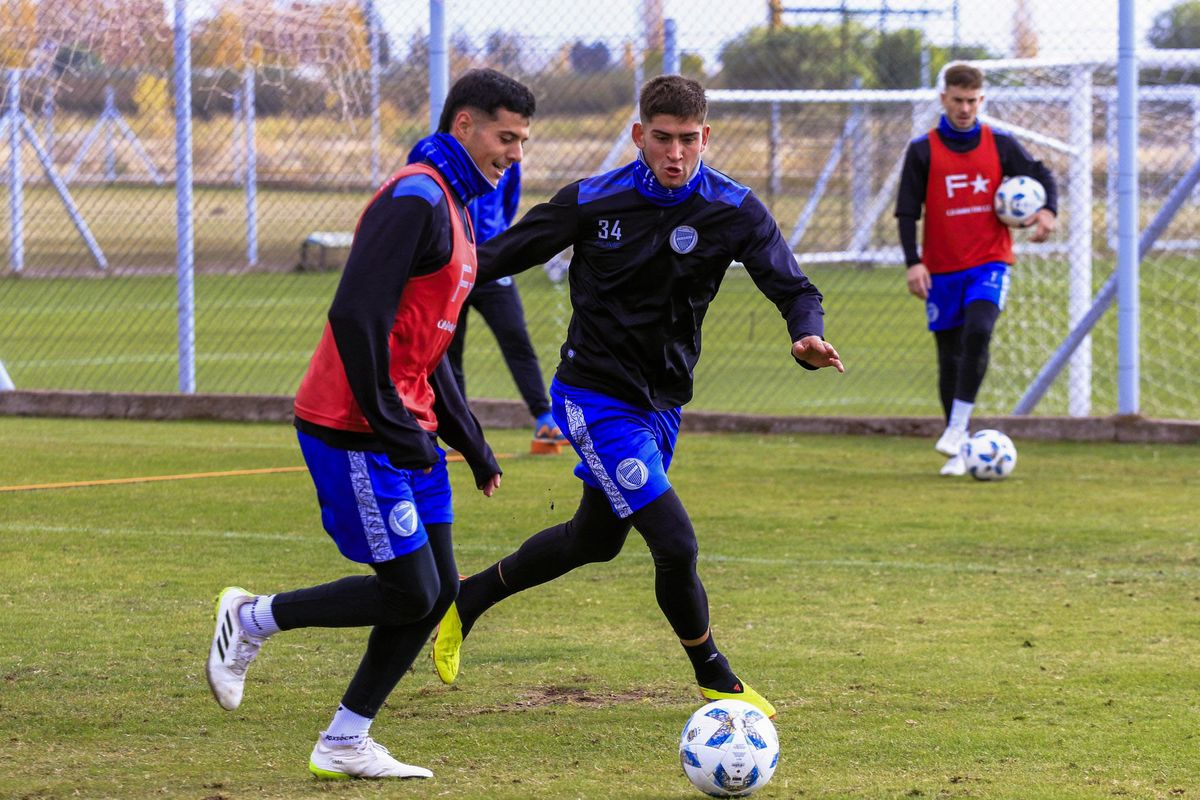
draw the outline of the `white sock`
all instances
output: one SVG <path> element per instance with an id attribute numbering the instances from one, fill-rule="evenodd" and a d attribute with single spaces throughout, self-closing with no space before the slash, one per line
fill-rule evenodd
<path id="1" fill-rule="evenodd" d="M 260 638 L 265 638 L 281 631 L 275 620 L 271 609 L 271 605 L 274 595 L 259 596 L 252 602 L 244 603 L 238 610 L 239 620 L 242 626 L 253 636 Z"/>
<path id="2" fill-rule="evenodd" d="M 340 704 L 327 730 L 322 733 L 321 738 L 327 745 L 340 746 L 356 744 L 368 735 L 373 719 L 361 716 Z"/>
<path id="3" fill-rule="evenodd" d="M 974 403 L 955 399 L 953 401 L 948 428 L 964 431 L 968 429 L 971 415 L 974 407 Z"/>

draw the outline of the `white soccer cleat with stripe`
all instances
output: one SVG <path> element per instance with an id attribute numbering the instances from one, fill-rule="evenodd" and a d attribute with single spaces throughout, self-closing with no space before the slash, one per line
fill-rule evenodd
<path id="1" fill-rule="evenodd" d="M 240 705 L 243 695 L 245 676 L 249 666 L 257 656 L 264 640 L 249 634 L 240 623 L 237 610 L 245 603 L 254 601 L 256 596 L 239 587 L 227 587 L 218 596 L 217 601 L 215 630 L 206 666 L 206 676 L 214 697 L 222 708 L 232 711 Z"/>
<path id="2" fill-rule="evenodd" d="M 959 455 L 963 446 L 970 434 L 964 429 L 959 429 L 947 427 L 942 434 L 935 445 L 934 449 L 939 453 L 948 457 L 953 457 Z"/>
<path id="3" fill-rule="evenodd" d="M 319 739 L 310 756 L 309 769 L 317 778 L 329 780 L 399 778 L 431 778 L 434 774 L 429 770 L 421 767 L 405 764 L 396 760 L 384 746 L 376 742 L 368 736 L 354 744 L 342 745 L 328 745 L 323 738 Z"/>
<path id="4" fill-rule="evenodd" d="M 966 465 L 964 456 L 961 454 L 951 456 L 941 468 L 939 472 L 940 476 L 945 476 L 954 477 L 966 475 Z"/>

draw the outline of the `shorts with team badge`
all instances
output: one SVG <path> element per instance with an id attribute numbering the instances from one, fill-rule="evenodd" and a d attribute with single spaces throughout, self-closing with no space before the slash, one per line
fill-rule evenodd
<path id="1" fill-rule="evenodd" d="M 965 309 L 970 303 L 981 300 L 992 302 L 1003 312 L 1009 288 L 1008 264 L 1002 262 L 990 262 L 979 266 L 955 272 L 931 274 L 931 285 L 926 304 L 929 331 L 934 331 L 951 329 L 963 325 L 965 320 Z"/>
<path id="2" fill-rule="evenodd" d="M 300 446 L 317 492 L 324 528 L 346 558 L 359 563 L 378 563 L 411 553 L 428 543 L 425 525 L 453 522 L 451 491 L 444 451 L 438 447 L 439 462 L 428 472 L 395 468 L 384 454 L 335 448 L 298 430 Z"/>
<path id="3" fill-rule="evenodd" d="M 679 430 L 681 409 L 651 410 L 635 406 L 601 393 L 568 385 L 555 378 L 551 383 L 550 394 L 554 419 L 581 459 L 574 473 L 587 484 L 604 492 L 617 516 L 624 519 L 656 499 L 672 487 L 667 476 Z"/>

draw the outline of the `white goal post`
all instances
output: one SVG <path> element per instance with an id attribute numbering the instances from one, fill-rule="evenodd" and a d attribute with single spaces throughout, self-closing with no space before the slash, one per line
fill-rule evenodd
<path id="1" fill-rule="evenodd" d="M 1069 87 L 988 87 L 985 93 L 989 107 L 1005 103 L 1039 104 L 1068 109 L 1069 121 L 1067 137 L 1058 138 L 991 114 L 981 114 L 982 121 L 1026 141 L 1067 155 L 1070 179 L 1063 182 L 1067 190 L 1060 203 L 1070 221 L 1065 238 L 1041 244 L 1018 243 L 1015 251 L 1024 256 L 1066 256 L 1069 263 L 1069 319 L 1073 323 L 1082 318 L 1091 302 L 1092 262 L 1092 168 L 1092 85 L 1090 68 L 1074 67 Z M 845 249 L 809 251 L 802 247 L 804 237 L 828 184 L 818 180 L 800 216 L 790 228 L 789 242 L 802 264 L 869 263 L 903 265 L 903 254 L 898 244 L 883 245 L 872 241 L 882 220 L 892 215 L 905 147 L 893 147 L 895 158 L 892 167 L 882 177 L 864 176 L 852 180 L 853 231 Z M 828 105 L 905 107 L 911 123 L 909 139 L 934 126 L 941 111 L 936 88 L 911 90 L 788 90 L 766 91 L 718 90 L 707 92 L 711 104 Z M 1091 344 L 1085 341 L 1071 359 L 1070 414 L 1081 417 L 1090 414 Z M 843 140 L 856 132 L 849 125 L 833 148 L 821 176 L 828 176 L 841 155 Z M 850 170 L 861 170 L 861 159 L 850 163 Z M 782 167 L 776 162 L 767 168 L 772 175 Z M 773 145 L 769 151 L 777 158 L 782 148 Z"/>
<path id="2" fill-rule="evenodd" d="M 706 94 L 713 107 L 768 107 L 770 115 L 767 171 L 774 195 L 784 168 L 787 135 L 779 121 L 783 109 L 795 120 L 806 108 L 838 106 L 845 108 L 845 124 L 826 156 L 797 218 L 779 220 L 800 263 L 809 265 L 865 264 L 900 265 L 904 262 L 891 219 L 906 141 L 934 126 L 941 110 L 937 88 L 902 90 L 711 90 Z M 1066 263 L 1066 329 L 1038 330 L 1037 336 L 1053 335 L 1056 344 L 1085 317 L 1093 302 L 1094 214 L 1104 213 L 1102 247 L 1115 251 L 1116 170 L 1115 165 L 1116 86 L 1110 78 L 1116 61 L 1011 59 L 972 62 L 988 76 L 981 120 L 1020 139 L 1039 157 L 1055 159 L 1052 166 L 1060 185 L 1060 232 L 1047 244 L 1017 243 L 1015 249 L 1023 262 Z M 822 201 L 828 198 L 833 177 L 841 171 L 848 189 L 851 223 L 840 247 L 828 248 L 828 235 L 821 243 L 805 246 Z M 1069 359 L 1067 413 L 1074 417 L 1091 414 L 1093 377 L 1090 336 L 1080 339 Z M 1139 98 L 1144 107 L 1163 102 L 1187 106 L 1192 121 L 1188 145 L 1193 159 L 1200 150 L 1200 86 L 1139 86 Z M 1200 51 L 1156 51 L 1139 59 L 1144 69 L 1200 69 Z M 858 158 L 847 144 L 864 136 L 882 139 L 891 160 Z M 908 120 L 908 131 L 863 124 L 864 109 Z M 1163 239 L 1153 246 L 1158 250 L 1200 252 L 1200 238 Z M 1099 136 L 1094 135 L 1097 105 L 1107 112 L 1098 119 L 1110 122 Z M 1108 176 L 1098 187 L 1092 184 L 1098 165 Z"/>

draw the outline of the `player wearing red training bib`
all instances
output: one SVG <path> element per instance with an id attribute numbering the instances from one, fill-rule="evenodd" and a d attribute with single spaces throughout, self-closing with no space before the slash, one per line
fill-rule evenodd
<path id="1" fill-rule="evenodd" d="M 963 475 L 966 469 L 959 450 L 967 437 L 971 413 L 988 365 L 990 339 L 997 319 L 1003 309 L 1009 284 L 1008 268 L 1013 262 L 1011 234 L 993 212 L 993 195 L 1005 176 L 1025 175 L 1038 179 L 1046 189 L 1046 204 L 1033 220 L 1032 242 L 1045 242 L 1056 226 L 1056 184 L 1050 171 L 1009 135 L 980 124 L 977 118 L 983 98 L 983 72 L 962 62 L 946 67 L 941 98 L 944 112 L 936 128 L 909 143 L 904 162 L 895 213 L 907 268 L 907 285 L 911 294 L 925 301 L 929 327 L 936 339 L 939 373 L 939 394 L 947 424 L 934 449 L 950 458 L 941 469 L 941 475 Z M 916 228 L 924 207 L 922 251 L 918 250 Z"/>
<path id="2" fill-rule="evenodd" d="M 310 627 L 371 627 L 365 653 L 326 729 L 321 731 L 307 765 L 317 778 L 431 778 L 430 770 L 400 762 L 369 736 L 373 720 L 458 593 L 459 579 L 451 542 L 451 491 L 444 452 L 437 444 L 438 437 L 463 453 L 479 490 L 490 497 L 500 484 L 500 470 L 444 359 L 476 271 L 475 240 L 466 203 L 493 190 L 507 168 L 521 160 L 536 100 L 526 86 L 493 70 L 471 70 L 454 84 L 446 99 L 438 131 L 417 144 L 423 159 L 399 170 L 376 193 L 361 216 L 322 336 L 295 398 L 295 421 L 300 447 L 315 488 L 323 526 L 343 556 L 370 570 L 317 586 L 259 596 L 234 586 L 221 591 L 205 675 L 215 698 L 228 711 L 241 705 L 247 669 L 267 639 L 282 631 Z"/>

